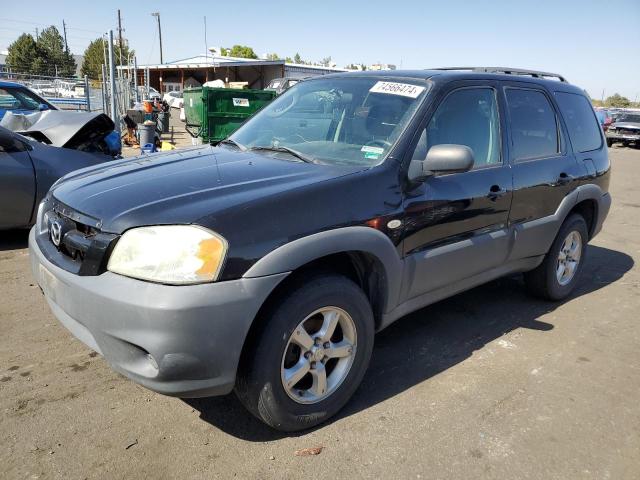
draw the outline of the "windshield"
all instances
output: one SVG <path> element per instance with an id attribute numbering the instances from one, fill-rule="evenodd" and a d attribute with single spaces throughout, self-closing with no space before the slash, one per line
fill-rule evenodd
<path id="1" fill-rule="evenodd" d="M 620 122 L 631 122 L 640 123 L 640 114 L 634 115 L 636 114 L 625 114 L 621 116 L 620 116 L 617 121 Z"/>
<path id="2" fill-rule="evenodd" d="M 412 79 L 404 79 L 397 81 L 358 76 L 350 78 L 329 78 L 301 82 L 267 105 L 232 135 L 231 139 L 249 149 L 291 149 L 319 163 L 358 165 L 375 165 L 382 162 L 416 110 L 427 89 L 427 83 Z"/>

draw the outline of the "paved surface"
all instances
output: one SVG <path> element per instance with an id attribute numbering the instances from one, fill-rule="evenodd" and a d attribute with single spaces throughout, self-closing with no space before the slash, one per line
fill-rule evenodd
<path id="1" fill-rule="evenodd" d="M 316 430 L 292 437 L 275 433 L 248 415 L 233 396 L 187 402 L 150 393 L 118 375 L 56 322 L 29 273 L 24 233 L 2 234 L 0 257 L 0 478 L 185 478 L 397 478 L 640 479 L 640 322 L 640 150 L 616 148 L 610 150 L 614 171 L 611 189 L 615 200 L 604 231 L 589 249 L 585 275 L 574 297 L 562 304 L 545 303 L 526 297 L 519 278 L 502 279 L 407 316 L 377 336 L 372 364 L 361 388 L 341 416 Z M 322 453 L 312 457 L 293 456 L 297 449 L 324 446 Z"/>

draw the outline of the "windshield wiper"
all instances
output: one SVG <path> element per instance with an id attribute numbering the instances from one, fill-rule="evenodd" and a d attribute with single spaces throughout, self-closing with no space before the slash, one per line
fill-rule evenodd
<path id="1" fill-rule="evenodd" d="M 242 151 L 246 151 L 247 149 L 248 148 L 238 142 L 230 138 L 226 138 L 217 143 L 220 144 L 224 144 L 231 145 L 235 146 Z"/>
<path id="2" fill-rule="evenodd" d="M 299 152 L 288 147 L 282 146 L 257 146 L 249 149 L 251 151 L 269 151 L 289 153 L 291 155 L 307 163 L 318 163 L 313 157 L 307 156 Z"/>

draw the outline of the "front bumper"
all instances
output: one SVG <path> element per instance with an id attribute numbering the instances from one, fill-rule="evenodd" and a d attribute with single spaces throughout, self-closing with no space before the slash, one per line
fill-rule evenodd
<path id="1" fill-rule="evenodd" d="M 640 141 L 640 133 L 636 134 L 623 133 L 613 132 L 611 130 L 607 130 L 606 134 L 606 138 L 610 140 L 617 141 L 633 141 L 637 142 Z"/>
<path id="2" fill-rule="evenodd" d="M 39 249 L 33 228 L 29 236 L 29 247 L 32 272 L 57 319 L 81 341 L 105 357 L 113 369 L 140 384 L 159 393 L 187 398 L 228 394 L 233 388 L 240 355 L 249 328 L 259 309 L 269 294 L 287 274 L 187 286 L 170 286 L 141 281 L 108 272 L 95 276 L 78 276 L 51 263 Z"/>

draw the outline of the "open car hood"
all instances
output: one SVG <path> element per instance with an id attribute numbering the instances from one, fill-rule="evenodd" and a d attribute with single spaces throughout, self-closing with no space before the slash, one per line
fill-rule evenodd
<path id="1" fill-rule="evenodd" d="M 112 120 L 105 113 L 74 112 L 55 110 L 48 110 L 26 114 L 7 112 L 0 122 L 0 126 L 51 145 L 74 149 L 86 142 L 105 136 L 114 130 L 115 126 Z"/>

